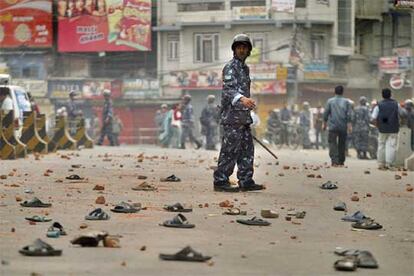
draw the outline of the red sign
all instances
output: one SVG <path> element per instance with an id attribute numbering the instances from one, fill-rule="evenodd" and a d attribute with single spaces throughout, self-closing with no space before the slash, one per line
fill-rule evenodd
<path id="1" fill-rule="evenodd" d="M 390 79 L 389 83 L 392 88 L 398 90 L 402 88 L 403 88 L 404 84 L 404 78 L 403 78 L 399 75 L 393 75 Z"/>
<path id="2" fill-rule="evenodd" d="M 61 52 L 91 52 L 114 51 L 151 51 L 151 0 L 58 0 L 58 50 Z"/>
<path id="3" fill-rule="evenodd" d="M 0 0 L 0 48 L 12 48 L 21 46 L 34 47 L 52 47 L 52 0 Z"/>
<path id="4" fill-rule="evenodd" d="M 397 70 L 398 68 L 398 59 L 396 56 L 393 56 L 389 57 L 382 57 L 379 59 L 379 63 L 378 65 L 380 70 Z"/>

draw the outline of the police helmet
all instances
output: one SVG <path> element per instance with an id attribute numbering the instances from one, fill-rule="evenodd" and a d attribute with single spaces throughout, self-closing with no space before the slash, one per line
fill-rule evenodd
<path id="1" fill-rule="evenodd" d="M 367 102 L 367 98 L 365 96 L 361 96 L 359 100 L 360 104 L 365 105 Z"/>
<path id="2" fill-rule="evenodd" d="M 249 53 L 252 49 L 252 44 L 250 38 L 245 34 L 237 34 L 233 39 L 233 44 L 232 42 L 231 48 L 234 52 L 236 47 L 239 44 L 245 44 L 249 49 Z"/>
<path id="3" fill-rule="evenodd" d="M 183 100 L 187 101 L 191 100 L 191 95 L 187 94 L 183 96 Z"/>
<path id="4" fill-rule="evenodd" d="M 110 96 L 111 95 L 111 91 L 108 89 L 104 89 L 103 91 L 103 95 L 106 96 Z"/>

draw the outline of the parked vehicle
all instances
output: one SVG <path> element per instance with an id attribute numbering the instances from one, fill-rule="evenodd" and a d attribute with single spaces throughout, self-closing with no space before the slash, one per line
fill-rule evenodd
<path id="1" fill-rule="evenodd" d="M 21 136 L 23 125 L 23 112 L 30 111 L 32 110 L 31 107 L 30 101 L 27 93 L 24 88 L 20 87 L 21 86 L 7 85 L 0 85 L 0 89 L 7 89 L 11 98 L 13 102 L 14 120 L 15 134 L 19 137 Z"/>

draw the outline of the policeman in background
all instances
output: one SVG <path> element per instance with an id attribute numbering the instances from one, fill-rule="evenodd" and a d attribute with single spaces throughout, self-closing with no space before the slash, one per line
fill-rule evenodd
<path id="1" fill-rule="evenodd" d="M 97 145 L 102 145 L 102 144 L 104 140 L 105 136 L 107 136 L 111 146 L 115 146 L 115 142 L 114 142 L 112 130 L 113 112 L 113 107 L 111 98 L 111 94 L 110 90 L 106 89 L 103 91 L 104 99 L 105 99 L 102 114 L 102 125 L 100 137 L 98 141 Z"/>
<path id="2" fill-rule="evenodd" d="M 255 101 L 250 98 L 250 84 L 249 69 L 245 62 L 246 58 L 250 55 L 252 48 L 252 44 L 248 36 L 244 34 L 239 34 L 234 37 L 231 47 L 233 54 L 233 59 L 228 62 L 223 69 L 223 89 L 221 101 L 221 123 L 224 130 L 221 150 L 219 155 L 218 166 L 214 174 L 214 190 L 222 192 L 231 192 L 260 190 L 264 189 L 264 185 L 257 185 L 253 179 L 254 146 L 250 126 L 253 122 L 249 112 L 255 108 Z M 238 169 L 237 175 L 239 187 L 234 187 L 229 184 L 229 177 L 233 172 L 236 162 Z"/>
<path id="3" fill-rule="evenodd" d="M 83 115 L 82 111 L 79 106 L 76 102 L 76 96 L 78 95 L 77 91 L 73 90 L 69 92 L 69 101 L 67 105 L 67 113 L 69 128 L 70 133 L 72 136 L 76 134 L 77 126 L 77 117 Z"/>
<path id="4" fill-rule="evenodd" d="M 299 122 L 301 130 L 302 136 L 302 143 L 303 149 L 310 149 L 311 147 L 311 143 L 309 135 L 309 132 L 312 126 L 313 122 L 313 118 L 312 114 L 310 110 L 310 106 L 309 102 L 305 101 L 302 106 L 303 108 L 302 112 L 300 114 L 300 118 Z"/>
<path id="5" fill-rule="evenodd" d="M 193 108 L 191 104 L 191 96 L 189 95 L 184 95 L 183 99 L 182 116 L 181 127 L 182 125 L 181 142 L 181 148 L 185 150 L 185 143 L 187 139 L 187 137 L 189 138 L 191 142 L 196 144 L 196 149 L 200 148 L 202 144 L 195 138 L 193 133 L 194 123 L 194 119 Z"/>
<path id="6" fill-rule="evenodd" d="M 202 128 L 201 133 L 206 136 L 206 150 L 216 150 L 216 146 L 215 148 L 217 134 L 219 117 L 217 106 L 215 104 L 215 96 L 210 94 L 207 98 L 207 105 L 203 109 L 200 117 L 200 121 Z"/>
<path id="7" fill-rule="evenodd" d="M 366 97 L 362 96 L 359 100 L 359 105 L 354 109 L 352 125 L 353 133 L 352 133 L 354 145 L 356 149 L 357 153 L 357 159 L 368 159 L 367 154 L 368 148 L 369 128 L 370 118 L 370 114 L 367 105 L 367 101 Z"/>

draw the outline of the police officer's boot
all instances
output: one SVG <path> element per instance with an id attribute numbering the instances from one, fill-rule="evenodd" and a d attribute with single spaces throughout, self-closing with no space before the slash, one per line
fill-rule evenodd
<path id="1" fill-rule="evenodd" d="M 367 152 L 365 151 L 363 151 L 363 159 L 369 159 L 367 155 Z"/>
<path id="2" fill-rule="evenodd" d="M 363 159 L 362 152 L 363 151 L 357 151 L 357 158 L 359 159 Z"/>

